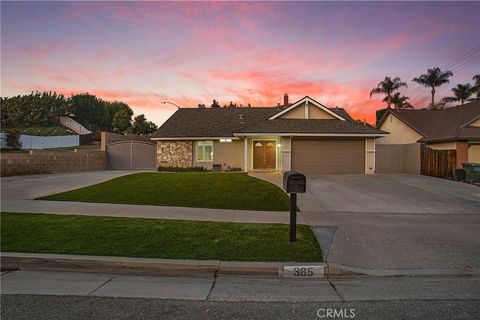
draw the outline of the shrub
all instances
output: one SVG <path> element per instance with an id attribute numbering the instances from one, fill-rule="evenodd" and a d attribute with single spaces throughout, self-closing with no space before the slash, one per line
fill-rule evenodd
<path id="1" fill-rule="evenodd" d="M 181 167 L 168 166 L 164 167 L 158 167 L 158 171 L 177 172 L 208 172 L 209 170 L 207 168 L 199 166 L 193 167 L 186 167 L 188 168 Z"/>
<path id="2" fill-rule="evenodd" d="M 13 149 L 17 150 L 21 148 L 22 147 L 22 143 L 20 141 L 20 134 L 18 131 L 12 130 L 6 134 L 6 144 Z"/>

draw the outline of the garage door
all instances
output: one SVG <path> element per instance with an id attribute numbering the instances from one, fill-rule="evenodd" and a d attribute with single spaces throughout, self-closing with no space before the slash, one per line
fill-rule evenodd
<path id="1" fill-rule="evenodd" d="M 155 143 L 140 141 L 121 141 L 108 144 L 107 147 L 107 153 L 108 165 L 110 169 L 156 169 L 156 145 Z"/>
<path id="2" fill-rule="evenodd" d="M 315 139 L 292 139 L 292 169 L 305 173 L 365 173 L 365 141 L 362 139 L 353 140 Z"/>

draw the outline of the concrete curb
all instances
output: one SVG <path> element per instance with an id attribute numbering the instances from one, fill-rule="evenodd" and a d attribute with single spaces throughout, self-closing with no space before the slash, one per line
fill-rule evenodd
<path id="1" fill-rule="evenodd" d="M 356 275 L 378 277 L 399 277 L 403 276 L 408 277 L 419 277 L 442 276 L 473 276 L 480 275 L 480 270 L 471 270 L 449 269 L 446 268 L 442 269 L 427 268 L 419 269 L 376 269 L 356 267 L 332 263 L 328 263 L 329 269 L 330 271 L 329 276 L 338 276 L 334 273 L 338 271 L 340 272 L 339 276 L 344 276 L 350 274 L 351 276 Z"/>
<path id="2" fill-rule="evenodd" d="M 331 263 L 305 262 L 250 262 L 207 260 L 189 260 L 121 257 L 52 254 L 51 254 L 2 252 L 0 256 L 1 271 L 20 270 L 57 271 L 70 271 L 100 273 L 135 274 L 152 275 L 203 277 L 226 276 L 255 276 L 284 277 L 284 266 L 322 266 L 324 270 L 323 278 L 350 277 L 364 277 L 435 276 L 475 276 L 480 274 L 478 270 L 438 269 L 391 269 L 385 270 L 361 268 Z M 299 279 L 310 279 L 305 277 Z"/>
<path id="3" fill-rule="evenodd" d="M 220 275 L 259 276 L 271 276 L 278 277 L 283 275 L 283 266 L 324 266 L 324 276 L 328 277 L 328 266 L 324 263 L 300 262 L 244 262 L 209 260 L 188 260 L 160 259 L 117 257 L 50 254 L 1 252 L 1 267 L 2 271 L 14 270 L 73 271 L 105 273 L 145 274 L 156 275 L 185 276 L 204 277 Z"/>

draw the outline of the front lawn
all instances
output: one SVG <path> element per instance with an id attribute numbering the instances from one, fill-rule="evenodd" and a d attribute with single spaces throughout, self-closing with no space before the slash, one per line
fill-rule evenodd
<path id="1" fill-rule="evenodd" d="M 190 207 L 214 208 L 248 210 L 289 211 L 289 199 L 286 193 L 278 187 L 268 182 L 249 176 L 244 173 L 155 173 L 149 172 L 129 175 L 113 179 L 99 184 L 40 198 L 44 200 L 131 204 Z"/>
<path id="2" fill-rule="evenodd" d="M 1 213 L 1 252 L 20 252 L 89 255 L 182 259 L 245 261 L 311 261 L 318 262 L 322 260 L 321 249 L 311 229 L 305 225 L 298 225 L 296 243 L 289 243 L 289 226 L 278 224 L 253 224 L 147 219 L 80 216 L 69 216 L 21 213 Z"/>

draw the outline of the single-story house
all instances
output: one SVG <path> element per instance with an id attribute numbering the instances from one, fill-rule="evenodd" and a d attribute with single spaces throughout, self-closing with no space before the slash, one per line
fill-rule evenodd
<path id="1" fill-rule="evenodd" d="M 421 109 L 408 109 L 400 110 L 388 109 L 381 119 L 378 123 L 377 128 L 390 134 L 377 140 L 377 144 L 399 144 L 424 143 L 433 149 L 446 150 L 456 150 L 457 158 L 457 168 L 462 168 L 463 163 L 480 163 L 480 101 L 475 101 L 462 105 L 439 110 Z"/>
<path id="2" fill-rule="evenodd" d="M 284 95 L 284 106 L 271 107 L 193 108 L 179 108 L 150 138 L 157 142 L 157 163 L 159 167 L 187 167 L 202 166 L 211 169 L 214 164 L 221 164 L 223 168 L 234 167 L 246 171 L 258 170 L 275 171 L 297 170 L 306 173 L 375 173 L 375 139 L 386 136 L 386 132 L 353 120 L 343 108 L 329 108 L 307 96 L 292 104 L 288 104 L 288 95 Z"/>

